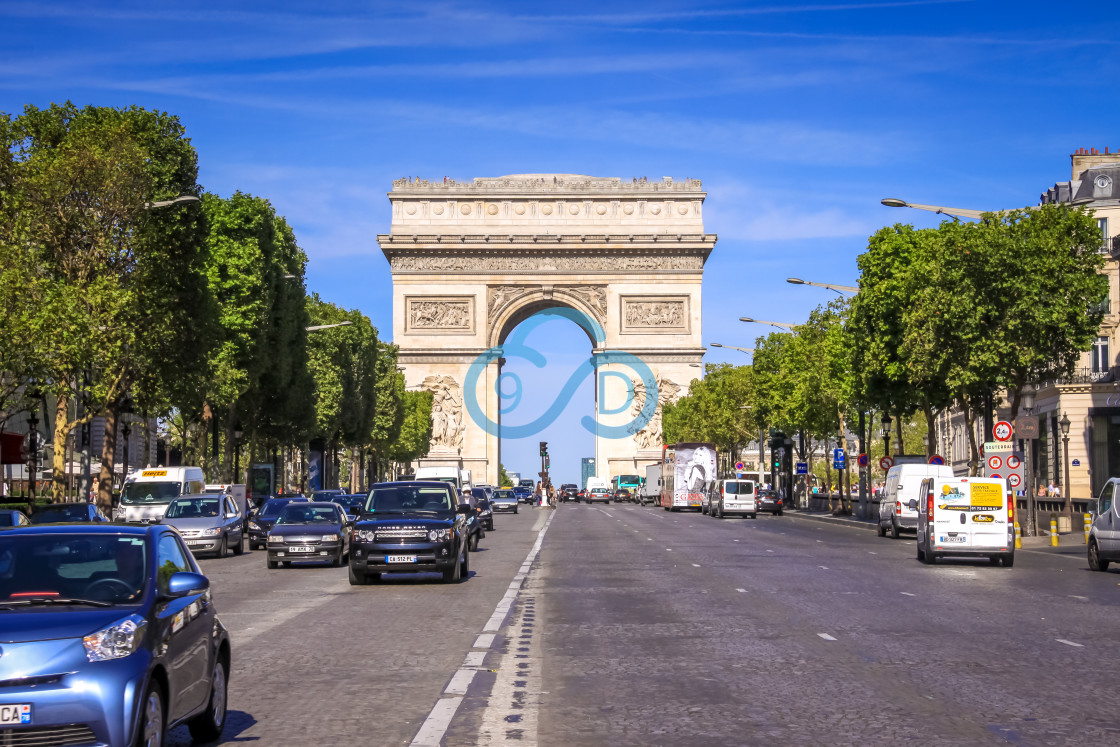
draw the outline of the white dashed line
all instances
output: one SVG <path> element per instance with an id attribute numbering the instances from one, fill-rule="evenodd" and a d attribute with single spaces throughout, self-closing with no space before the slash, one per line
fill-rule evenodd
<path id="1" fill-rule="evenodd" d="M 877 553 L 873 551 L 868 551 L 868 554 L 877 555 Z"/>
<path id="2" fill-rule="evenodd" d="M 672 549 L 670 548 L 666 548 L 666 551 L 672 551 Z"/>
<path id="3" fill-rule="evenodd" d="M 830 569 L 826 566 L 825 566 L 821 565 L 823 566 L 817 566 L 821 569 L 824 570 L 828 570 Z"/>
<path id="4" fill-rule="evenodd" d="M 912 597 L 915 597 L 916 595 L 912 593 L 903 591 L 900 594 Z"/>
<path id="5" fill-rule="evenodd" d="M 1064 639 L 1055 639 L 1060 643 L 1073 647 L 1084 647 L 1083 645 L 1075 642 Z"/>
<path id="6" fill-rule="evenodd" d="M 771 553 L 775 552 L 771 549 L 767 549 L 767 552 Z"/>
<path id="7" fill-rule="evenodd" d="M 495 634 L 489 633 L 485 634 L 480 634 L 476 639 L 472 647 L 475 648 L 480 648 L 487 649 L 491 647 L 495 638 Z"/>
<path id="8" fill-rule="evenodd" d="M 747 593 L 747 589 L 741 588 L 737 588 L 736 591 L 740 593 Z"/>
<path id="9" fill-rule="evenodd" d="M 836 638 L 826 633 L 818 633 L 817 635 L 824 640 L 829 641 L 836 641 Z"/>
<path id="10" fill-rule="evenodd" d="M 1074 598 L 1083 601 L 1089 601 L 1089 598 L 1084 596 L 1078 595 L 1067 595 L 1071 598 Z"/>
<path id="11" fill-rule="evenodd" d="M 739 539 L 735 539 L 732 541 L 736 542 L 740 542 L 740 540 Z"/>
<path id="12" fill-rule="evenodd" d="M 702 567 L 698 564 L 693 563 L 692 566 L 697 568 Z"/>
<path id="13" fill-rule="evenodd" d="M 477 669 L 460 669 L 454 674 L 446 688 L 443 694 L 452 695 L 465 695 L 469 686 L 477 673 Z"/>
<path id="14" fill-rule="evenodd" d="M 467 653 L 464 662 L 463 667 L 480 667 L 483 665 L 487 652 L 483 651 L 472 652 Z"/>

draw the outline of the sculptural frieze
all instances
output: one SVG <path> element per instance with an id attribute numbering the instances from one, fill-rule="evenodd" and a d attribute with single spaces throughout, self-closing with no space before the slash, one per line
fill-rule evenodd
<path id="1" fill-rule="evenodd" d="M 437 299 L 407 298 L 407 312 L 408 328 L 416 330 L 468 330 L 472 328 L 472 299 L 468 297 L 451 299 L 441 298 Z"/>
<path id="2" fill-rule="evenodd" d="M 462 422 L 463 402 L 460 386 L 453 377 L 445 375 L 429 375 L 422 382 L 421 389 L 433 393 L 432 414 L 432 434 L 430 438 L 430 446 L 431 450 L 448 449 L 462 449 L 464 431 Z"/>
<path id="3" fill-rule="evenodd" d="M 474 255 L 438 256 L 406 254 L 394 254 L 389 259 L 392 272 L 437 272 L 556 271 L 567 272 L 633 270 L 699 271 L 703 269 L 704 258 L 696 255 L 625 255 L 603 256 L 596 255 L 530 256 L 478 256 Z"/>
<path id="4" fill-rule="evenodd" d="M 623 298 L 623 327 L 634 328 L 671 329 L 687 329 L 688 324 L 686 300 L 682 298 L 644 298 L 640 300 Z"/>

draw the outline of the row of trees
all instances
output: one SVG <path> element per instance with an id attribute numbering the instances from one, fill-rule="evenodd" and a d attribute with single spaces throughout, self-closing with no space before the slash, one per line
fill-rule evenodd
<path id="1" fill-rule="evenodd" d="M 197 182 L 197 155 L 177 117 L 139 108 L 77 107 L 69 103 L 0 117 L 0 312 L 6 331 L 0 349 L 0 409 L 9 416 L 50 402 L 53 407 L 53 497 L 60 500 L 66 492 L 66 439 L 74 428 L 100 415 L 106 418 L 98 501 L 110 503 L 118 418 L 129 411 L 166 421 L 186 461 L 205 465 L 210 479 L 232 480 L 234 449 L 244 445 L 246 461 L 268 458 L 284 448 L 305 448 L 314 441 L 349 450 L 359 475 L 368 455 L 371 473 L 384 472 L 391 460 L 408 461 L 427 452 L 431 394 L 405 392 L 394 345 L 383 343 L 367 317 L 304 294 L 305 256 L 288 224 L 264 198 L 238 192 L 227 198 L 205 192 Z M 345 325 L 308 334 L 309 325 Z"/>
<path id="2" fill-rule="evenodd" d="M 805 323 L 758 339 L 752 366 L 707 366 L 705 380 L 693 382 L 689 395 L 664 410 L 665 441 L 708 440 L 735 458 L 738 449 L 768 428 L 806 435 L 810 443 L 844 442 L 862 411 L 874 423 L 883 414 L 891 415 L 901 444 L 904 423 L 923 419 L 932 446 L 936 416 L 947 408 L 958 407 L 967 419 L 973 468 L 980 464 L 975 422 L 1008 396 L 1015 416 L 1021 387 L 1068 375 L 1096 336 L 1109 290 L 1099 252 L 1100 231 L 1089 213 L 1066 205 L 1046 205 L 1036 209 L 986 215 L 976 223 L 945 222 L 937 229 L 916 229 L 906 224 L 883 228 L 870 238 L 867 251 L 859 256 L 860 290 L 852 299 L 838 299 L 813 311 Z"/>

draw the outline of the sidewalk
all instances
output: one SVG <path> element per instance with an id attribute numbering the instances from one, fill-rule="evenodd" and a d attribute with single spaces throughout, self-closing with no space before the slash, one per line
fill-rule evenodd
<path id="1" fill-rule="evenodd" d="M 1034 537 L 1021 537 L 1021 549 L 1057 555 L 1085 558 L 1087 550 L 1084 540 L 1084 535 L 1081 531 L 1059 535 L 1059 546 L 1051 547 L 1049 533 Z M 876 521 L 860 519 L 853 516 L 833 516 L 830 512 L 795 509 L 786 509 L 783 515 L 799 519 L 816 521 L 875 531 L 877 527 Z M 913 533 L 902 535 L 913 540 Z"/>

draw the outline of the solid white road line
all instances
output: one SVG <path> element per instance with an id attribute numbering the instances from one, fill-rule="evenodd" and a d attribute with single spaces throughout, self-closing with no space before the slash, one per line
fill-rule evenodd
<path id="1" fill-rule="evenodd" d="M 438 747 L 451 723 L 470 685 L 478 671 L 477 666 L 470 664 L 478 653 L 485 657 L 485 652 L 469 652 L 462 668 L 454 673 L 444 691 L 445 697 L 437 700 L 412 741 L 409 747 Z M 539 553 L 546 533 L 556 513 L 550 513 L 539 531 L 535 542 L 507 591 L 497 605 L 493 614 L 484 627 L 484 633 L 496 633 L 500 628 L 526 576 Z M 483 639 L 481 634 L 475 643 Z"/>

